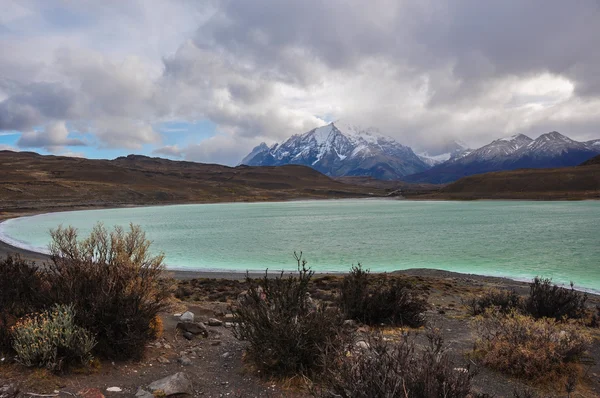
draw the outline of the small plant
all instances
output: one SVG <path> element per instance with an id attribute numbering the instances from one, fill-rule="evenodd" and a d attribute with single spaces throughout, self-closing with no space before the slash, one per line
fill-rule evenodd
<path id="1" fill-rule="evenodd" d="M 0 352 L 8 352 L 11 348 L 11 342 L 10 329 L 16 322 L 20 318 L 29 313 L 40 311 L 41 301 L 41 296 L 43 292 L 42 279 L 38 270 L 35 264 L 23 260 L 18 256 L 9 256 L 0 261 Z"/>
<path id="2" fill-rule="evenodd" d="M 416 350 L 414 342 L 405 337 L 398 342 L 391 343 L 384 340 L 380 334 L 371 335 L 365 348 L 358 349 L 349 355 L 344 352 L 338 352 L 338 362 L 328 370 L 319 386 L 313 386 L 313 395 L 320 398 L 433 398 L 441 397 L 454 398 L 464 398 L 472 396 L 471 381 L 475 374 L 467 368 L 455 368 L 450 361 L 443 343 L 443 339 L 438 330 L 432 329 L 427 332 L 428 344 L 423 352 Z"/>
<path id="3" fill-rule="evenodd" d="M 302 252 L 299 256 L 295 253 L 298 264 L 298 275 L 283 276 L 283 272 L 279 277 L 271 278 L 267 276 L 257 281 L 247 276 L 248 291 L 241 299 L 241 304 L 231 310 L 239 322 L 234 330 L 235 337 L 248 342 L 247 357 L 257 369 L 269 375 L 284 376 L 292 376 L 300 374 L 312 375 L 319 370 L 323 362 L 321 356 L 325 345 L 329 343 L 337 347 L 344 344 L 344 338 L 340 334 L 343 320 L 338 312 L 313 302 L 308 293 L 308 287 L 313 273 L 306 265 L 306 261 L 302 260 Z"/>
<path id="4" fill-rule="evenodd" d="M 475 322 L 477 328 L 478 338 L 475 346 L 477 355 L 485 365 L 512 375 L 530 379 L 539 379 L 553 375 L 567 374 L 572 368 L 571 364 L 575 363 L 585 351 L 590 343 L 590 338 L 574 325 L 559 322 L 550 318 L 537 319 L 514 312 L 504 315 L 497 312 L 489 311 Z"/>
<path id="5" fill-rule="evenodd" d="M 551 279 L 545 279 L 536 277 L 530 285 L 530 293 L 524 304 L 526 312 L 535 318 L 541 318 L 546 317 L 558 320 L 569 319 L 580 319 L 586 317 L 586 303 L 588 298 L 587 294 L 576 291 L 572 282 L 569 289 L 560 287 L 552 283 Z"/>
<path id="6" fill-rule="evenodd" d="M 386 274 L 374 276 L 370 274 L 368 270 L 364 270 L 359 263 L 358 266 L 353 266 L 350 273 L 343 280 L 340 294 L 339 303 L 346 318 L 355 320 L 370 325 L 377 325 L 383 323 L 394 325 L 402 325 L 412 327 L 418 327 L 424 324 L 424 312 L 427 308 L 427 301 L 408 282 L 399 278 L 389 278 Z"/>
<path id="7" fill-rule="evenodd" d="M 85 364 L 89 362 L 91 358 L 90 354 L 96 342 L 92 334 L 75 324 L 75 312 L 72 306 L 57 305 L 50 311 L 21 319 L 12 329 L 13 339 L 13 347 L 20 362 L 24 365 L 30 367 L 34 366 L 43 367 L 55 371 L 59 371 L 69 364 L 77 362 Z"/>
<path id="8" fill-rule="evenodd" d="M 463 302 L 470 315 L 474 316 L 483 314 L 488 308 L 494 308 L 504 314 L 506 314 L 513 310 L 522 308 L 523 303 L 521 297 L 513 290 L 487 289 L 482 295 L 471 297 Z"/>
<path id="9" fill-rule="evenodd" d="M 127 232 L 118 226 L 110 233 L 99 223 L 87 239 L 79 240 L 76 229 L 70 227 L 64 228 L 60 227 L 51 232 L 52 241 L 50 246 L 51 260 L 45 275 L 50 287 L 48 294 L 50 303 L 72 304 L 76 311 L 75 319 L 77 324 L 94 333 L 97 339 L 96 354 L 100 356 L 115 359 L 139 359 L 148 341 L 154 339 L 160 331 L 156 322 L 156 318 L 159 312 L 166 308 L 166 300 L 170 295 L 170 287 L 163 279 L 163 255 L 152 256 L 149 251 L 150 243 L 139 226 L 131 225 Z"/>

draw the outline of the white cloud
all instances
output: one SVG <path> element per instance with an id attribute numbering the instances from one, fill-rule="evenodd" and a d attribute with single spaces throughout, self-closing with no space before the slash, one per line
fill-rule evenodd
<path id="1" fill-rule="evenodd" d="M 64 120 L 47 125 L 43 131 L 27 131 L 23 132 L 17 143 L 18 146 L 23 148 L 44 148 L 50 152 L 57 152 L 62 151 L 63 146 L 86 146 L 85 142 L 79 139 L 73 138 L 69 138 L 69 132 L 66 127 Z"/>
<path id="2" fill-rule="evenodd" d="M 138 149 L 150 144 L 158 154 L 197 160 L 234 164 L 259 141 L 274 142 L 337 118 L 375 127 L 409 145 L 423 147 L 456 137 L 476 147 L 500 136 L 521 132 L 534 136 L 556 129 L 578 140 L 598 137 L 600 90 L 600 55 L 595 38 L 600 35 L 600 10 L 592 0 L 570 4 L 557 0 L 483 2 L 475 0 L 400 2 L 393 0 L 354 1 L 338 0 L 305 0 L 155 1 L 100 2 L 89 0 L 62 2 L 55 8 L 40 0 L 7 3 L 9 9 L 0 19 L 0 131 L 23 131 L 19 145 L 58 149 L 69 137 L 47 127 L 62 123 L 85 132 L 98 147 Z M 187 137 L 175 146 L 163 146 L 161 134 L 151 127 L 165 121 L 194 121 L 208 119 L 217 126 L 217 136 L 204 140 Z M 559 30 L 548 21 L 561 21 Z M 171 131 L 169 141 L 180 132 Z"/>

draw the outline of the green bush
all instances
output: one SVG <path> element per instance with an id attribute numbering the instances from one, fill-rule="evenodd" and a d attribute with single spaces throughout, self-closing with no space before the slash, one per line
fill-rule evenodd
<path id="1" fill-rule="evenodd" d="M 489 308 L 494 308 L 502 313 L 506 314 L 514 310 L 522 309 L 523 305 L 523 299 L 513 290 L 487 289 L 482 295 L 471 297 L 462 303 L 466 306 L 469 313 L 474 316 L 482 314 Z"/>
<path id="2" fill-rule="evenodd" d="M 44 288 L 38 269 L 35 264 L 23 260 L 18 256 L 9 256 L 0 261 L 0 352 L 7 352 L 11 350 L 11 342 L 10 329 L 16 322 L 20 318 L 30 313 L 40 311 L 42 304 L 41 302 Z"/>
<path id="3" fill-rule="evenodd" d="M 94 333 L 98 342 L 94 352 L 99 356 L 115 359 L 139 359 L 148 341 L 155 338 L 156 331 L 152 324 L 159 312 L 166 308 L 166 300 L 170 294 L 170 285 L 161 282 L 164 269 L 162 255 L 152 256 L 149 251 L 150 243 L 139 226 L 131 225 L 127 232 L 118 226 L 110 233 L 99 223 L 87 239 L 82 240 L 78 239 L 77 230 L 71 227 L 58 229 L 51 231 L 51 260 L 45 275 L 50 288 L 48 293 L 49 303 L 72 304 L 76 311 L 75 320 L 78 325 Z"/>
<path id="4" fill-rule="evenodd" d="M 475 322 L 478 338 L 475 345 L 476 353 L 481 359 L 483 364 L 511 375 L 517 376 L 529 379 L 539 379 L 553 375 L 557 375 L 569 373 L 569 365 L 575 362 L 586 350 L 591 341 L 589 337 L 575 325 L 560 323 L 550 318 L 535 319 L 529 316 L 514 312 L 504 315 L 497 312 L 489 311 Z"/>
<path id="5" fill-rule="evenodd" d="M 24 365 L 30 367 L 35 366 L 47 368 L 54 371 L 58 371 L 75 362 L 86 364 L 91 358 L 90 354 L 96 342 L 92 334 L 75 324 L 75 312 L 72 306 L 57 305 L 52 310 L 36 315 L 23 318 L 12 328 L 13 340 L 13 347 L 20 362 Z"/>
<path id="6" fill-rule="evenodd" d="M 536 277 L 530 285 L 530 291 L 529 295 L 525 301 L 525 311 L 535 318 L 553 318 L 557 320 L 570 319 L 580 319 L 586 317 L 586 303 L 588 298 L 587 294 L 581 293 L 575 290 L 572 282 L 569 289 L 558 286 L 552 283 L 551 279 L 545 279 Z"/>
<path id="7" fill-rule="evenodd" d="M 322 357 L 325 346 L 332 343 L 335 348 L 343 344 L 345 340 L 341 333 L 343 320 L 338 312 L 313 302 L 308 293 L 308 288 L 313 272 L 306 267 L 306 261 L 301 261 L 302 252 L 298 257 L 298 275 L 283 276 L 283 272 L 279 277 L 269 278 L 266 273 L 264 278 L 257 281 L 247 276 L 248 291 L 241 297 L 238 307 L 231 309 L 238 322 L 234 330 L 235 337 L 248 342 L 247 357 L 254 366 L 264 374 L 279 376 L 292 376 L 302 374 L 312 375 L 321 370 L 324 362 Z"/>
<path id="8" fill-rule="evenodd" d="M 440 397 L 453 398 L 464 398 L 474 396 L 471 390 L 471 381 L 475 374 L 467 368 L 457 368 L 452 364 L 444 347 L 443 340 L 439 331 L 433 329 L 428 331 L 427 336 L 429 343 L 424 351 L 417 351 L 414 342 L 405 337 L 396 343 L 387 342 L 381 335 L 372 335 L 366 347 L 355 350 L 349 355 L 344 351 L 338 351 L 338 361 L 334 366 L 330 366 L 319 386 L 313 386 L 313 395 L 322 398 L 436 398 Z"/>
<path id="9" fill-rule="evenodd" d="M 359 263 L 358 266 L 353 266 L 350 273 L 343 280 L 339 300 L 339 304 L 346 317 L 370 325 L 377 325 L 383 323 L 393 325 L 401 325 L 415 327 L 423 325 L 425 320 L 423 314 L 428 306 L 425 297 L 406 281 L 399 278 L 390 278 L 385 274 L 374 276 L 370 274 L 368 270 L 364 270 Z"/>

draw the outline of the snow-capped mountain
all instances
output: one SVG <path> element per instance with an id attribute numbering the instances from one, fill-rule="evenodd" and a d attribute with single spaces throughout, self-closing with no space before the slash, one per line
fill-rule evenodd
<path id="1" fill-rule="evenodd" d="M 425 163 L 432 167 L 439 164 L 468 155 L 472 150 L 467 147 L 467 145 L 459 141 L 453 140 L 435 148 L 430 149 L 416 154 Z"/>
<path id="2" fill-rule="evenodd" d="M 427 171 L 406 177 L 405 180 L 419 182 L 446 183 L 468 175 L 477 174 L 494 171 L 509 170 L 520 168 L 542 168 L 575 166 L 600 153 L 600 145 L 595 144 L 596 140 L 583 143 L 575 141 L 557 132 L 552 132 L 541 135 L 535 140 L 522 134 L 496 140 L 491 143 L 471 152 L 467 155 L 453 159 L 433 167 Z"/>
<path id="3" fill-rule="evenodd" d="M 252 150 L 250 154 L 243 159 L 241 163 L 252 166 L 262 166 L 292 164 L 299 164 L 309 166 L 327 175 L 334 176 L 369 176 L 381 179 L 398 179 L 406 175 L 420 172 L 426 170 L 429 166 L 420 159 L 409 147 L 402 145 L 391 138 L 380 134 L 375 128 L 363 129 L 353 125 L 335 122 L 322 127 L 314 129 L 306 133 L 294 135 L 281 144 L 276 144 L 270 147 L 263 143 Z"/>

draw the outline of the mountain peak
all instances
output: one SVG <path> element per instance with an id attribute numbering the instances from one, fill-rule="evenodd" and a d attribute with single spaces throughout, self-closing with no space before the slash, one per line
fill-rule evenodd
<path id="1" fill-rule="evenodd" d="M 269 165 L 300 164 L 310 166 L 325 174 L 333 176 L 360 175 L 386 179 L 396 179 L 406 175 L 425 170 L 429 167 L 408 147 L 402 145 L 391 138 L 383 135 L 376 129 L 361 127 L 348 123 L 338 121 L 311 130 L 303 134 L 295 134 L 279 145 L 270 148 L 266 151 L 262 148 L 253 150 L 241 163 L 251 165 Z"/>

